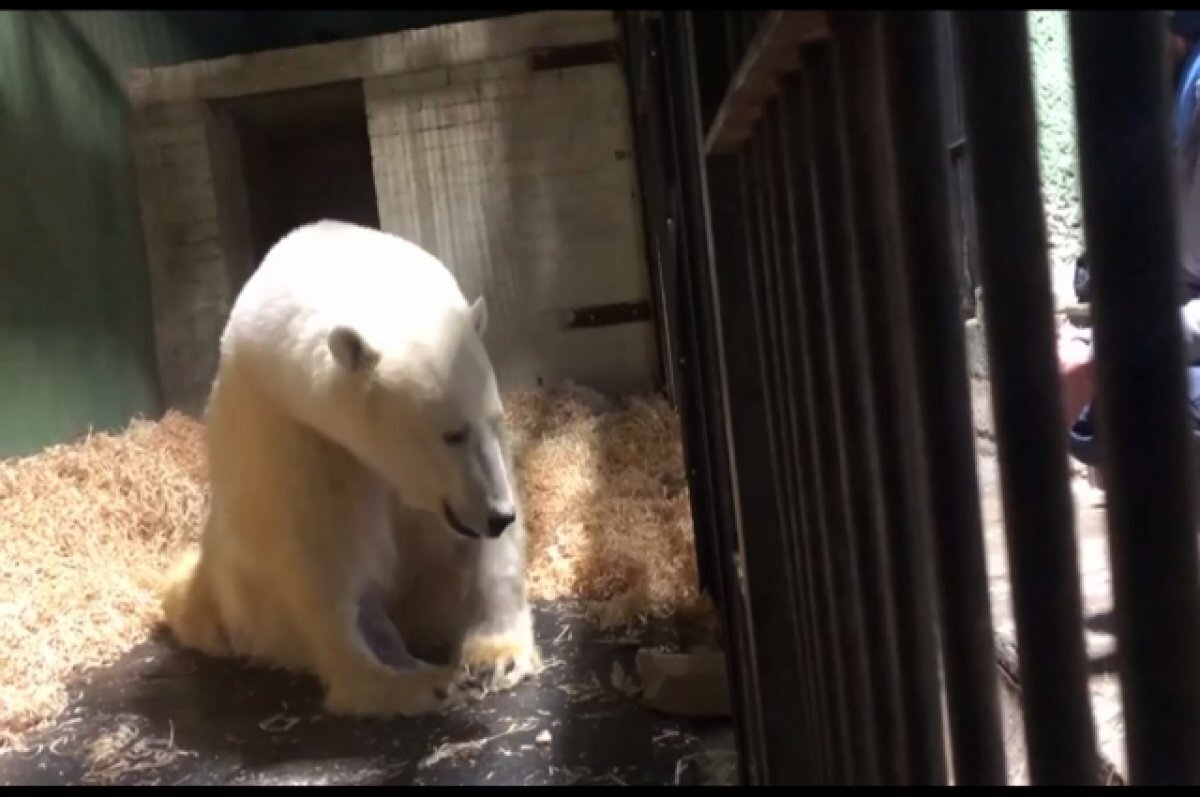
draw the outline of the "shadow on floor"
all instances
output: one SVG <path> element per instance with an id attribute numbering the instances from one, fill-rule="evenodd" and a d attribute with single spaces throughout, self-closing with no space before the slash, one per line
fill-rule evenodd
<path id="1" fill-rule="evenodd" d="M 539 680 L 438 717 L 390 720 L 352 720 L 323 715 L 320 691 L 311 679 L 178 651 L 170 641 L 158 637 L 131 651 L 116 665 L 89 674 L 72 692 L 69 709 L 24 752 L 0 757 L 0 784 L 13 785 L 125 784 L 364 785 L 650 785 L 678 783 L 695 754 L 733 747 L 729 721 L 696 722 L 653 714 L 618 686 L 634 672 L 633 658 L 639 645 L 674 645 L 679 632 L 669 624 L 649 626 L 634 639 L 617 639 L 586 625 L 577 607 L 552 606 L 536 609 L 537 633 L 547 665 Z"/>

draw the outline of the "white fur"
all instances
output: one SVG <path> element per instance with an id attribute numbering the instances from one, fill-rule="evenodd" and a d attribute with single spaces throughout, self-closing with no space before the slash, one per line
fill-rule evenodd
<path id="1" fill-rule="evenodd" d="M 200 548 L 183 559 L 170 576 L 163 597 L 166 621 L 182 644 L 216 655 L 235 655 L 314 673 L 326 685 L 329 710 L 360 715 L 418 714 L 438 710 L 460 695 L 454 668 L 435 667 L 415 658 L 393 623 L 424 645 L 433 640 L 450 648 L 460 667 L 496 686 L 509 686 L 539 666 L 524 589 L 524 535 L 511 460 L 501 437 L 502 408 L 492 365 L 480 339 L 488 315 L 483 298 L 469 305 L 452 275 L 436 258 L 397 236 L 327 220 L 300 228 L 276 244 L 238 296 L 221 341 L 220 362 L 207 413 L 212 495 Z M 497 539 L 487 538 L 488 520 L 515 513 L 519 518 Z"/>

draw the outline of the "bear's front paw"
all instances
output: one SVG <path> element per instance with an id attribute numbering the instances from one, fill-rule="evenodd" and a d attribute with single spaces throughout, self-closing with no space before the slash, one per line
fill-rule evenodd
<path id="1" fill-rule="evenodd" d="M 327 711 L 336 714 L 364 717 L 416 716 L 440 712 L 477 699 L 481 696 L 478 690 L 473 691 L 457 683 L 457 672 L 451 668 L 422 666 L 416 669 L 399 672 L 391 670 L 354 681 L 335 685 L 328 692 L 325 703 Z"/>
<path id="2" fill-rule="evenodd" d="M 460 688 L 477 686 L 487 691 L 506 690 L 537 674 L 542 666 L 540 655 L 532 638 L 525 634 L 489 635 L 469 638 L 463 645 L 459 664 Z"/>

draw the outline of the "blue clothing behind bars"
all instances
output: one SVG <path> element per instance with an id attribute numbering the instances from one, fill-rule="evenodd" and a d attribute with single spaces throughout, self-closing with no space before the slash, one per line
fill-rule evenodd
<path id="1" fill-rule="evenodd" d="M 1178 198 L 1182 216 L 1179 241 L 1185 305 L 1181 313 L 1186 350 L 1189 364 L 1187 375 L 1188 407 L 1193 429 L 1193 440 L 1200 446 L 1200 322 L 1200 203 L 1200 184 L 1195 181 L 1198 150 L 1200 146 L 1200 125 L 1196 115 L 1200 85 L 1200 46 L 1193 46 L 1180 69 L 1177 85 L 1174 133 L 1180 173 Z M 1069 454 L 1085 465 L 1096 467 L 1100 466 L 1100 450 L 1096 426 L 1095 400 L 1088 403 L 1070 429 L 1068 445 Z M 1196 12 L 1181 12 L 1191 17 Z"/>

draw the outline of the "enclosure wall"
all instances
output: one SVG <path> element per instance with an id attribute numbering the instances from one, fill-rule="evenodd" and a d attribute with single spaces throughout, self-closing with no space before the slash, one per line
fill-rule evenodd
<path id="1" fill-rule="evenodd" d="M 134 73 L 129 79 L 137 118 L 136 143 L 143 218 L 152 279 L 156 343 L 166 403 L 196 412 L 202 405 L 216 367 L 217 341 L 232 300 L 247 266 L 231 238 L 229 181 L 213 170 L 228 160 L 228 138 L 213 110 L 213 101 L 348 80 L 363 80 L 382 227 L 411 237 L 446 261 L 469 295 L 487 293 L 491 311 L 488 337 L 503 387 L 526 386 L 568 378 L 615 392 L 651 387 L 657 366 L 625 85 L 615 55 L 617 27 L 611 11 L 526 14 Z"/>
<path id="2" fill-rule="evenodd" d="M 0 456 L 24 454 L 88 431 L 123 426 L 133 414 L 154 414 L 158 406 L 144 261 L 137 222 L 129 141 L 129 107 L 118 75 L 130 65 L 195 56 L 194 44 L 159 14 L 39 11 L 0 12 L 0 103 L 5 111 L 0 133 L 0 232 L 5 242 L 0 296 Z"/>
<path id="3" fill-rule="evenodd" d="M 563 69 L 537 70 L 526 55 L 369 80 L 365 87 L 382 228 L 417 242 L 442 258 L 454 271 L 468 297 L 486 293 L 489 301 L 489 344 L 503 387 L 526 387 L 568 379 L 618 393 L 649 389 L 654 381 L 657 355 L 649 313 L 629 323 L 571 328 L 578 308 L 646 303 L 650 290 L 644 256 L 626 86 L 612 47 L 610 60 Z M 604 38 L 615 38 L 615 27 Z"/>

